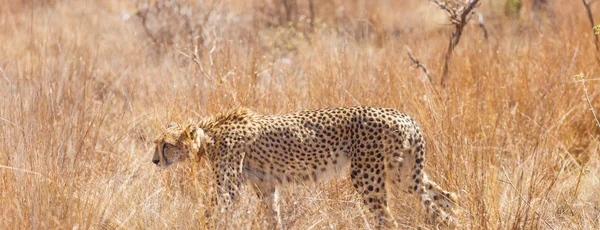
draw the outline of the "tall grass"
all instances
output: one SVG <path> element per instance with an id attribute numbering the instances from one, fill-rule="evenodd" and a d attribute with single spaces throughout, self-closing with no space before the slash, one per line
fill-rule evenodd
<path id="1" fill-rule="evenodd" d="M 210 11 L 207 22 L 195 28 L 201 42 L 191 43 L 176 17 L 147 24 L 159 42 L 152 41 L 138 17 L 132 14 L 133 2 L 103 1 L 3 1 L 0 16 L 0 186 L 0 229 L 125 229 L 204 228 L 207 222 L 220 228 L 251 229 L 265 227 L 263 211 L 252 190 L 244 187 L 237 209 L 209 217 L 212 179 L 204 164 L 182 164 L 160 171 L 150 162 L 154 137 L 168 121 L 197 120 L 226 108 L 245 106 L 262 113 L 281 113 L 304 109 L 357 105 L 393 107 L 412 115 L 423 127 L 427 144 L 427 169 L 437 182 L 460 195 L 460 221 L 465 229 L 600 229 L 600 128 L 596 126 L 589 105 L 600 109 L 598 70 L 590 27 L 581 5 L 557 0 L 552 6 L 553 13 L 538 26 L 526 10 L 517 22 L 502 15 L 501 1 L 484 1 L 481 6 L 491 37 L 485 41 L 477 25 L 469 25 L 453 55 L 445 89 L 438 84 L 449 32 L 443 13 L 425 1 L 317 1 L 315 29 L 309 27 L 307 2 L 299 2 L 297 25 L 280 24 L 276 0 L 222 0 L 210 5 L 193 1 L 179 1 L 192 7 L 192 14 L 203 16 Z M 291 186 L 282 191 L 283 222 L 289 229 L 365 229 L 369 217 L 345 177 L 324 184 Z M 391 203 L 393 212 L 402 229 L 435 228 L 417 203 L 399 194 Z M 434 84 L 413 67 L 404 48 L 409 46 L 434 76 Z M 590 105 L 586 102 L 582 84 L 574 76 L 581 72 L 586 76 Z M 131 14 L 130 20 L 123 20 L 122 10 Z"/>

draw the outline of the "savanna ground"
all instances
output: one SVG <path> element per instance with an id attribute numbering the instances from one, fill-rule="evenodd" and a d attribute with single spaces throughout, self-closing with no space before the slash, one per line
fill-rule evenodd
<path id="1" fill-rule="evenodd" d="M 427 167 L 434 180 L 460 196 L 460 220 L 464 229 L 600 229 L 600 128 L 596 126 L 581 80 L 574 76 L 582 72 L 592 106 L 600 110 L 600 76 L 590 24 L 581 1 L 554 1 L 540 17 L 533 15 L 530 1 L 526 1 L 519 18 L 509 18 L 504 12 L 504 1 L 483 1 L 479 9 L 490 35 L 487 41 L 473 17 L 452 57 L 445 88 L 439 84 L 444 55 L 452 29 L 443 11 L 424 0 L 381 1 L 315 1 L 315 20 L 311 27 L 308 1 L 299 1 L 288 25 L 281 1 L 261 0 L 176 1 L 179 6 L 148 10 L 136 16 L 135 11 L 145 6 L 133 1 L 104 0 L 94 1 L 0 1 L 0 229 L 132 229 L 204 229 L 206 221 L 223 229 L 263 229 L 264 212 L 250 189 L 244 188 L 236 210 L 206 218 L 204 212 L 211 208 L 211 175 L 203 164 L 181 164 L 161 171 L 151 163 L 154 136 L 170 121 L 196 120 L 227 108 L 245 106 L 262 113 L 281 113 L 304 109 L 357 105 L 393 107 L 412 115 L 422 125 L 428 145 Z M 362 229 L 369 217 L 345 177 L 324 184 L 292 186 L 282 191 L 282 219 L 288 229 Z M 398 192 L 391 208 L 402 229 L 436 228 L 416 201 Z M 406 47 L 429 69 L 433 82 L 412 64 L 406 53 Z M 600 16 L 600 4 L 594 4 L 591 10 Z"/>

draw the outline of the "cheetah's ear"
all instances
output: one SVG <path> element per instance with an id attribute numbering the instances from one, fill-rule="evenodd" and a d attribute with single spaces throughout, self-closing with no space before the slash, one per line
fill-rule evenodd
<path id="1" fill-rule="evenodd" d="M 166 127 L 167 129 L 173 127 L 180 125 L 179 124 L 175 122 L 169 122 Z"/>
<path id="2" fill-rule="evenodd" d="M 191 140 L 195 140 L 199 135 L 203 135 L 204 133 L 202 129 L 198 128 L 196 124 L 189 124 L 186 129 L 185 132 L 187 137 Z"/>
<path id="3" fill-rule="evenodd" d="M 202 156 L 204 152 L 202 146 L 202 140 L 204 136 L 204 131 L 195 124 L 188 124 L 184 132 L 188 142 L 190 150 L 190 154 L 189 156 L 192 160 L 197 161 L 199 161 Z"/>

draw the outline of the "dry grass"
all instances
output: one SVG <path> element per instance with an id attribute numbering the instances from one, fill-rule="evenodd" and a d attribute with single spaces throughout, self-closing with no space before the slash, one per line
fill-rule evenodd
<path id="1" fill-rule="evenodd" d="M 267 114 L 314 108 L 354 105 L 394 107 L 413 116 L 422 124 L 428 144 L 428 166 L 431 176 L 443 186 L 459 193 L 463 228 L 474 229 L 600 229 L 600 127 L 596 127 L 589 105 L 600 108 L 599 68 L 596 61 L 592 35 L 582 4 L 556 0 L 551 18 L 544 18 L 538 28 L 526 8 L 519 21 L 512 21 L 502 14 L 503 1 L 484 1 L 481 6 L 491 37 L 486 41 L 476 23 L 467 26 L 460 45 L 455 49 L 445 89 L 429 82 L 419 69 L 415 69 L 405 52 L 407 46 L 427 67 L 438 83 L 450 28 L 444 25 L 444 14 L 425 0 L 387 1 L 316 1 L 315 31 L 307 25 L 308 1 L 298 2 L 298 26 L 278 26 L 276 3 L 269 0 L 222 0 L 214 4 L 178 1 L 193 7 L 193 16 L 203 17 L 210 11 L 207 22 L 194 28 L 195 41 L 176 18 L 147 24 L 160 42 L 153 42 L 135 15 L 125 22 L 120 11 L 132 12 L 133 3 L 114 0 L 90 1 L 0 1 L 0 143 L 0 229 L 88 229 L 203 228 L 211 194 L 210 175 L 202 165 L 182 164 L 160 172 L 151 162 L 152 139 L 168 121 L 196 120 L 225 108 L 245 106 Z M 365 215 L 346 178 L 319 185 L 298 185 L 283 191 L 283 217 L 288 229 L 365 229 Z M 238 209 L 207 221 L 224 229 L 256 229 L 263 226 L 263 213 L 252 191 L 244 188 Z M 391 204 L 402 229 L 434 228 L 416 202 L 399 195 Z M 581 82 L 573 76 L 583 72 L 591 104 L 587 104 Z M 600 15 L 599 3 L 591 9 Z"/>

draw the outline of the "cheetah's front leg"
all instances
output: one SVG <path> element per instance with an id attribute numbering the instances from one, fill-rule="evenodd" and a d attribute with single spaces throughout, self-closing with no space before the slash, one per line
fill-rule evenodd
<path id="1" fill-rule="evenodd" d="M 369 157 L 368 159 L 352 159 L 351 168 L 351 178 L 353 185 L 358 193 L 362 196 L 363 202 L 370 211 L 377 219 L 376 229 L 395 227 L 397 227 L 397 223 L 391 215 L 387 201 L 387 192 L 385 188 L 385 174 L 383 164 L 372 164 Z M 377 152 L 369 155 L 378 156 Z M 383 161 L 383 157 L 380 157 L 379 162 Z"/>
<path id="2" fill-rule="evenodd" d="M 215 162 L 215 165 L 213 167 L 213 172 L 216 178 L 217 187 L 218 195 L 217 200 L 219 205 L 225 205 L 226 210 L 232 205 L 236 198 L 241 184 L 241 166 L 243 158 L 243 155 L 236 155 L 229 157 L 224 157 L 221 162 Z"/>

